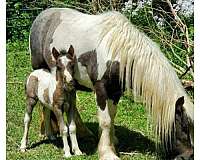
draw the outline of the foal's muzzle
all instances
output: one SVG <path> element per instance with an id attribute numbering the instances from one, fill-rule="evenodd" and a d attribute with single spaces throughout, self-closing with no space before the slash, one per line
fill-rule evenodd
<path id="1" fill-rule="evenodd" d="M 74 81 L 72 80 L 68 82 L 65 81 L 64 85 L 64 89 L 67 91 L 70 91 L 74 89 Z"/>

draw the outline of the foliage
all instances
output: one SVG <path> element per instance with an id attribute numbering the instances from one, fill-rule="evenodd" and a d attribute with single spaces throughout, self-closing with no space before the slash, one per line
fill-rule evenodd
<path id="1" fill-rule="evenodd" d="M 79 0 L 64 0 L 60 1 L 58 0 L 54 1 L 50 0 L 38 1 L 33 0 L 29 1 L 25 0 L 13 0 L 7 2 L 7 20 L 6 18 L 7 26 L 7 40 L 15 41 L 20 40 L 28 39 L 29 32 L 33 21 L 40 12 L 48 8 L 53 7 L 69 7 L 73 8 L 73 6 L 77 6 L 76 4 L 77 2 L 80 6 Z"/>

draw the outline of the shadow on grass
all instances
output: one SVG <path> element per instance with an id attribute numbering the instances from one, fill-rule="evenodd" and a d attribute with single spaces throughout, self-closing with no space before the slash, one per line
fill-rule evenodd
<path id="1" fill-rule="evenodd" d="M 154 142 L 139 132 L 132 131 L 122 126 L 115 126 L 116 135 L 119 141 L 119 143 L 117 147 L 118 152 L 132 152 L 136 151 L 141 153 L 145 153 L 146 154 L 148 152 L 152 153 L 156 153 L 156 146 Z M 85 123 L 86 126 L 93 132 L 96 137 L 86 137 L 79 139 L 78 140 L 79 146 L 81 150 L 82 151 L 88 155 L 94 154 L 96 152 L 98 143 L 98 123 Z M 63 138 L 59 137 L 55 140 L 51 141 L 46 139 L 47 140 L 41 140 L 40 142 L 33 144 L 29 149 L 34 148 L 42 144 L 52 144 L 56 146 L 58 148 L 63 148 L 63 144 L 62 139 Z"/>

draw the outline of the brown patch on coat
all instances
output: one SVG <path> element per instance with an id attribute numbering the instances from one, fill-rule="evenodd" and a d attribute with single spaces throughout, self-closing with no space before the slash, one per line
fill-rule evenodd
<path id="1" fill-rule="evenodd" d="M 44 91 L 43 96 L 44 100 L 48 105 L 50 103 L 49 94 L 49 89 L 47 87 Z"/>
<path id="2" fill-rule="evenodd" d="M 97 105 L 103 110 L 105 109 L 106 105 L 106 101 L 108 98 L 106 89 L 103 82 L 99 81 L 95 83 L 94 90 L 95 88 L 96 97 Z"/>
<path id="3" fill-rule="evenodd" d="M 63 82 L 60 82 L 58 79 L 58 83 L 57 83 L 55 91 L 53 95 L 53 106 L 62 106 L 62 105 L 64 101 L 64 95 L 63 86 Z"/>
<path id="4" fill-rule="evenodd" d="M 38 78 L 36 76 L 30 75 L 32 76 L 29 76 L 26 87 L 26 91 L 27 97 L 35 98 L 38 92 Z"/>
<path id="5" fill-rule="evenodd" d="M 117 104 L 123 92 L 120 80 L 120 76 L 119 71 L 120 63 L 117 61 L 108 61 L 107 64 L 107 68 L 102 78 L 103 82 L 104 80 L 105 86 L 107 93 L 109 99 L 113 100 L 113 104 Z"/>
<path id="6" fill-rule="evenodd" d="M 55 135 L 59 134 L 59 129 L 58 122 L 54 113 L 51 111 L 50 116 L 51 122 L 51 126 L 53 134 Z"/>
<path id="7" fill-rule="evenodd" d="M 97 81 L 96 82 L 94 86 L 97 98 L 97 103 L 103 111 L 105 108 L 106 104 L 106 100 L 109 99 L 113 100 L 113 103 L 116 105 L 118 102 L 121 96 L 123 91 L 122 90 L 119 77 L 119 62 L 117 61 L 108 61 L 107 64 L 107 68 L 101 80 Z"/>
<path id="8" fill-rule="evenodd" d="M 90 78 L 94 85 L 95 81 L 96 82 L 98 75 L 98 71 L 97 56 L 96 50 L 92 50 L 94 51 L 89 51 L 85 53 L 84 53 L 78 58 L 78 62 L 79 62 L 84 66 L 86 67 L 87 71 L 88 74 Z"/>

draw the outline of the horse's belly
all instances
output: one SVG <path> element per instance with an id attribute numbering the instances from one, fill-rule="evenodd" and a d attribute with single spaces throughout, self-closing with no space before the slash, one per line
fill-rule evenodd
<path id="1" fill-rule="evenodd" d="M 93 90 L 93 84 L 87 72 L 87 71 L 86 67 L 82 66 L 81 63 L 78 63 L 78 72 L 75 72 L 74 78 L 77 80 L 80 85 L 84 86 Z"/>

